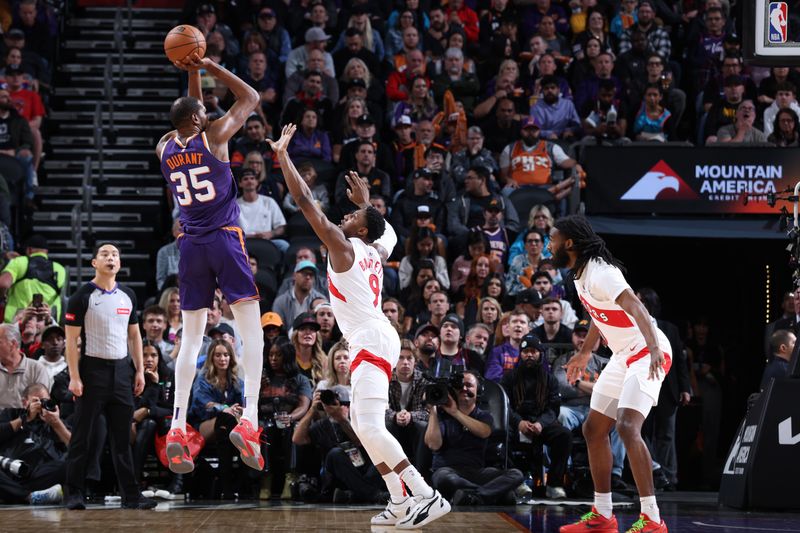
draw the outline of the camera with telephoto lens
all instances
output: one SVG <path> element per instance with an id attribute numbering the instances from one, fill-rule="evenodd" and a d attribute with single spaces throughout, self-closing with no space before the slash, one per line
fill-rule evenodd
<path id="1" fill-rule="evenodd" d="M 52 399 L 43 399 L 40 401 L 43 409 L 44 409 L 51 412 L 55 412 L 58 407 L 56 400 Z"/>
<path id="2" fill-rule="evenodd" d="M 21 460 L 16 460 L 10 457 L 0 456 L 0 470 L 21 479 L 27 478 L 30 473 L 30 469 L 28 465 Z"/>
<path id="3" fill-rule="evenodd" d="M 437 358 L 427 372 L 425 377 L 433 383 L 426 385 L 424 393 L 426 403 L 435 406 L 448 404 L 448 396 L 456 397 L 457 393 L 463 386 L 463 377 L 464 367 L 460 365 L 453 365 L 451 361 L 444 358 Z"/>
<path id="4" fill-rule="evenodd" d="M 320 402 L 325 405 L 330 406 L 334 406 L 338 404 L 343 405 L 348 405 L 351 403 L 346 400 L 342 400 L 336 390 L 328 389 L 324 389 L 320 391 Z"/>

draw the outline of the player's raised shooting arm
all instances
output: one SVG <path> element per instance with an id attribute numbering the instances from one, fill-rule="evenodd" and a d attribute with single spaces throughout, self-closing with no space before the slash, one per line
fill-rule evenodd
<path id="1" fill-rule="evenodd" d="M 248 116 L 253 112 L 260 101 L 259 93 L 253 88 L 228 70 L 207 58 L 202 58 L 201 63 L 201 68 L 205 68 L 208 73 L 227 87 L 234 94 L 235 102 L 224 116 L 212 122 L 207 129 L 207 134 L 211 142 L 215 144 L 227 143 L 243 126 Z"/>
<path id="2" fill-rule="evenodd" d="M 335 269 L 342 271 L 352 266 L 353 256 L 352 245 L 339 227 L 331 223 L 315 201 L 310 189 L 298 172 L 288 154 L 288 147 L 292 137 L 296 130 L 296 125 L 288 124 L 283 127 L 280 139 L 276 142 L 268 140 L 279 162 L 290 194 L 317 235 L 323 242 L 330 252 L 331 262 Z M 337 258 L 343 258 L 347 264 L 336 265 Z"/>
<path id="3" fill-rule="evenodd" d="M 188 96 L 193 97 L 203 102 L 201 83 L 201 79 L 200 70 L 188 71 Z"/>

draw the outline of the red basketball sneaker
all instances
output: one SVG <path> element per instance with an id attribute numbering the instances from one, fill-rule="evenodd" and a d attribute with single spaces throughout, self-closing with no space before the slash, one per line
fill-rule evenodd
<path id="1" fill-rule="evenodd" d="M 599 533 L 618 533 L 618 527 L 617 520 L 613 514 L 610 518 L 606 518 L 597 512 L 594 506 L 591 511 L 583 515 L 579 521 L 573 524 L 563 526 L 559 529 L 559 533 L 582 533 L 586 532 Z"/>
<path id="2" fill-rule="evenodd" d="M 660 523 L 656 523 L 653 521 L 645 514 L 640 514 L 639 519 L 625 533 L 669 533 L 663 518 Z"/>
<path id="3" fill-rule="evenodd" d="M 260 439 L 261 431 L 261 427 L 257 432 L 253 427 L 251 422 L 243 418 L 231 432 L 229 436 L 230 440 L 240 452 L 241 459 L 247 466 L 260 471 L 264 469 L 265 462 L 261 452 L 261 443 Z"/>
<path id="4" fill-rule="evenodd" d="M 194 468 L 194 463 L 188 448 L 187 438 L 183 430 L 179 429 L 173 429 L 168 432 L 166 439 L 166 454 L 170 470 L 175 473 L 180 474 L 186 474 L 192 472 Z"/>

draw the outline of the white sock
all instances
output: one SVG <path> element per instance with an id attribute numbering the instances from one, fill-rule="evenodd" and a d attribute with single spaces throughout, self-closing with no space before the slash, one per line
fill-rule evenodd
<path id="1" fill-rule="evenodd" d="M 202 340 L 206 324 L 208 309 L 204 309 L 188 311 L 181 310 L 183 323 L 181 341 L 181 345 L 175 367 L 175 388 L 173 417 L 171 423 L 171 429 L 180 429 L 185 431 L 189 397 L 196 372 L 196 363 L 202 344 Z"/>
<path id="2" fill-rule="evenodd" d="M 661 521 L 659 508 L 658 508 L 655 495 L 651 495 L 653 496 L 640 497 L 641 513 L 646 515 L 652 521 L 657 524 L 660 524 Z"/>
<path id="3" fill-rule="evenodd" d="M 172 417 L 170 429 L 179 429 L 185 432 L 186 430 L 186 413 L 188 409 L 189 391 L 178 391 L 176 386 L 174 398 L 174 404 L 173 417 Z"/>
<path id="4" fill-rule="evenodd" d="M 606 518 L 610 518 L 613 514 L 612 493 L 602 493 L 594 492 L 594 506 L 597 512 L 601 515 Z"/>
<path id="5" fill-rule="evenodd" d="M 258 426 L 258 398 L 262 374 L 264 342 L 260 321 L 259 302 L 252 300 L 235 303 L 231 308 L 239 331 L 242 337 L 243 347 L 243 352 L 241 364 L 244 370 L 244 393 L 245 403 L 242 417 L 252 423 L 254 428 Z"/>
<path id="6" fill-rule="evenodd" d="M 400 478 L 394 471 L 390 471 L 390 472 L 382 476 L 385 483 L 390 494 L 392 503 L 398 503 L 407 498 L 407 494 Z"/>
<path id="7" fill-rule="evenodd" d="M 427 498 L 433 496 L 434 492 L 421 475 L 413 465 L 408 465 L 399 475 L 401 480 L 411 491 L 416 496 L 421 496 Z"/>

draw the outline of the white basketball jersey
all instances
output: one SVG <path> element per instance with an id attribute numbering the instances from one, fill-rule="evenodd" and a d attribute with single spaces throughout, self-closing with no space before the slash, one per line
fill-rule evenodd
<path id="1" fill-rule="evenodd" d="M 341 331 L 346 338 L 354 331 L 374 320 L 389 324 L 388 320 L 382 312 L 381 295 L 383 284 L 383 268 L 379 252 L 373 247 L 368 245 L 358 238 L 350 238 L 354 253 L 354 262 L 350 269 L 341 273 L 335 273 L 328 259 L 328 275 L 329 289 L 334 315 Z"/>
<path id="2" fill-rule="evenodd" d="M 619 268 L 597 260 L 591 260 L 585 268 L 580 278 L 574 281 L 578 295 L 584 307 L 590 315 L 614 354 L 624 353 L 632 346 L 644 343 L 644 338 L 633 318 L 615 301 L 623 291 L 630 288 Z"/>

